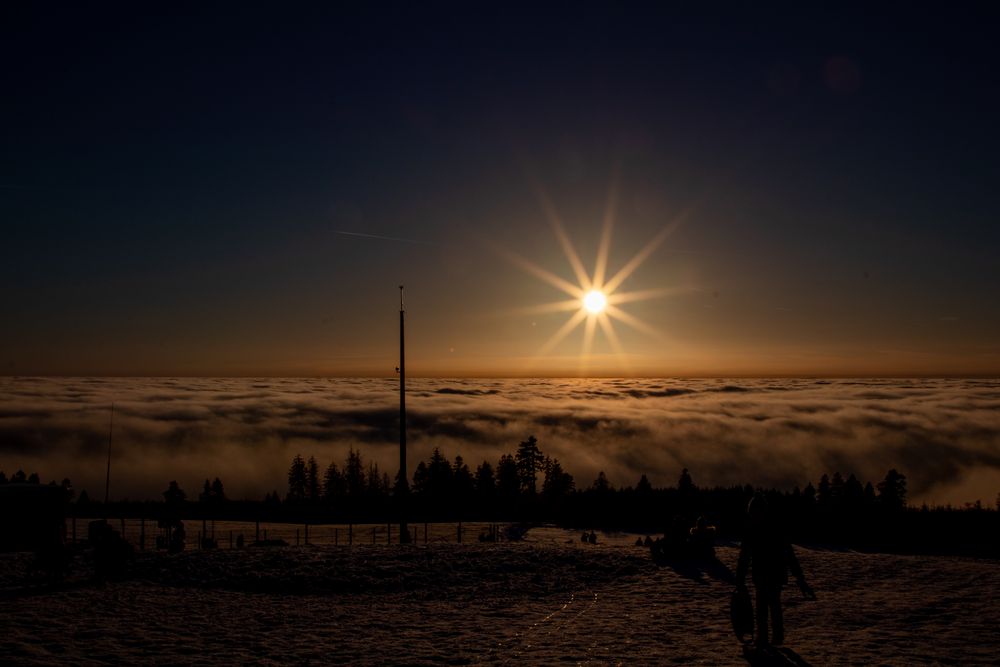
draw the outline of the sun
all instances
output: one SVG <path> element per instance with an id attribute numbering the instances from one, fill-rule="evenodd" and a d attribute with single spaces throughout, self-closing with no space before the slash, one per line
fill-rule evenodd
<path id="1" fill-rule="evenodd" d="M 685 290 L 681 288 L 660 288 L 626 291 L 620 289 L 624 283 L 653 253 L 686 218 L 691 209 L 687 210 L 668 224 L 616 272 L 609 276 L 608 265 L 617 192 L 617 188 L 613 185 L 605 213 L 599 247 L 593 272 L 587 272 L 553 204 L 539 186 L 536 191 L 543 209 L 575 276 L 575 281 L 568 280 L 512 252 L 496 248 L 504 256 L 522 269 L 561 291 L 571 298 L 515 310 L 522 314 L 535 314 L 574 311 L 559 329 L 555 331 L 538 352 L 537 359 L 546 356 L 565 338 L 582 325 L 583 337 L 580 359 L 580 371 L 585 373 L 598 327 L 618 358 L 621 365 L 628 371 L 628 359 L 612 321 L 617 321 L 659 340 L 663 340 L 663 333 L 621 307 L 623 304 L 668 296 Z"/>
<path id="2" fill-rule="evenodd" d="M 607 298 L 602 291 L 595 289 L 587 293 L 583 299 L 583 305 L 586 310 L 593 314 L 598 314 L 605 310 L 607 303 Z"/>

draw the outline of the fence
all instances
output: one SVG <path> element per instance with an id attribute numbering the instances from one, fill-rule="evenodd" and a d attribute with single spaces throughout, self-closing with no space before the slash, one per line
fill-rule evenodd
<path id="1" fill-rule="evenodd" d="M 353 546 L 399 544 L 399 526 L 395 524 L 300 524 L 236 521 L 184 520 L 184 549 L 197 549 L 206 546 L 202 538 L 214 539 L 213 548 L 236 548 L 264 541 L 275 544 L 278 539 L 292 546 Z M 502 541 L 504 532 L 501 524 L 482 522 L 428 523 L 410 524 L 409 529 L 413 542 L 418 544 Z M 138 550 L 157 549 L 157 537 L 164 533 L 155 520 L 133 519 L 109 519 L 110 525 Z M 67 520 L 67 541 L 74 543 L 86 539 L 90 519 L 73 517 Z"/>

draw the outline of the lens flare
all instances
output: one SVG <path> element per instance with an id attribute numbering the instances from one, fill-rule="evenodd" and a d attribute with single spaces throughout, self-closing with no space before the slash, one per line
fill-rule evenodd
<path id="1" fill-rule="evenodd" d="M 514 312 L 524 315 L 555 312 L 575 311 L 545 343 L 537 354 L 536 359 L 545 356 L 582 324 L 584 329 L 580 362 L 581 375 L 586 372 L 596 332 L 599 328 L 626 371 L 629 365 L 627 356 L 613 325 L 614 320 L 656 339 L 663 340 L 663 333 L 620 307 L 621 304 L 665 297 L 685 291 L 685 288 L 657 288 L 632 291 L 620 291 L 622 285 L 666 240 L 684 221 L 691 209 L 686 210 L 666 225 L 622 267 L 608 277 L 608 263 L 617 197 L 617 184 L 613 183 L 611 190 L 593 274 L 588 274 L 551 200 L 540 186 L 535 189 L 543 209 L 576 278 L 576 284 L 508 250 L 497 248 L 500 253 L 520 268 L 568 295 L 570 299 L 518 309 Z"/>

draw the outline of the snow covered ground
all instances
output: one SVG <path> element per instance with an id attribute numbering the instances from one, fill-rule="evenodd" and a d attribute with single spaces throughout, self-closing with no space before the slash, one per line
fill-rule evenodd
<path id="1" fill-rule="evenodd" d="M 720 547 L 717 554 L 725 567 L 657 566 L 644 549 L 631 546 L 635 535 L 599 536 L 599 545 L 581 545 L 578 534 L 553 528 L 535 528 L 522 543 L 468 544 L 317 546 L 139 555 L 127 580 L 102 586 L 86 584 L 43 593 L 27 586 L 27 556 L 0 554 L 0 657 L 16 664 L 103 664 L 127 662 L 150 664 L 639 664 L 748 664 L 728 624 L 729 569 L 735 569 L 736 547 Z M 820 599 L 806 602 L 794 589 L 786 591 L 787 650 L 760 664 L 997 664 L 1000 568 L 996 562 L 958 558 L 902 556 L 797 548 L 800 560 Z"/>

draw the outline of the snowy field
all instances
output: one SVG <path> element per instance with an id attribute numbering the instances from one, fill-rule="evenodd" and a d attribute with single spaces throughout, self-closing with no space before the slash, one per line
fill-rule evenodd
<path id="1" fill-rule="evenodd" d="M 578 534 L 552 528 L 535 528 L 522 543 L 321 546 L 140 554 L 126 580 L 102 586 L 74 582 L 56 591 L 30 587 L 27 555 L 0 554 L 0 657 L 14 664 L 483 664 L 748 664 L 728 622 L 729 570 L 735 569 L 736 547 L 719 547 L 722 568 L 656 566 L 645 549 L 630 546 L 636 536 L 599 536 L 599 545 L 580 545 Z M 800 560 L 820 599 L 806 602 L 793 590 L 786 591 L 786 650 L 754 664 L 997 664 L 1000 568 L 996 562 L 957 558 L 900 556 L 798 548 Z"/>

